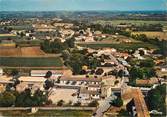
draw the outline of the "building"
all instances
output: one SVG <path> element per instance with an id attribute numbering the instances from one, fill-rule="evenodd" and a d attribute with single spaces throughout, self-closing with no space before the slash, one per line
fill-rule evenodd
<path id="1" fill-rule="evenodd" d="M 109 86 L 102 86 L 101 89 L 101 97 L 103 98 L 111 96 L 112 92 L 111 87 Z"/>
<path id="2" fill-rule="evenodd" d="M 0 76 L 4 75 L 3 74 L 3 70 L 4 69 L 0 68 Z"/>
<path id="3" fill-rule="evenodd" d="M 41 77 L 36 77 L 32 76 L 34 77 L 30 76 L 21 76 L 20 78 L 19 76 L 19 80 L 22 82 L 25 82 L 30 84 L 37 83 L 44 83 L 46 79 L 47 78 Z"/>
<path id="4" fill-rule="evenodd" d="M 49 72 L 50 71 L 52 74 L 51 78 L 52 77 L 58 77 L 63 75 L 63 71 L 62 70 L 31 70 L 31 71 L 30 75 L 34 77 L 45 77 L 48 71 Z"/>
<path id="5" fill-rule="evenodd" d="M 161 68 L 161 72 L 167 72 L 167 65 L 163 66 Z"/>
<path id="6" fill-rule="evenodd" d="M 79 98 L 86 100 L 96 99 L 100 99 L 100 87 L 99 89 L 98 85 L 96 90 L 91 90 L 90 87 L 81 87 L 79 93 Z"/>
<path id="7" fill-rule="evenodd" d="M 65 86 L 70 85 L 76 86 L 91 85 L 100 85 L 102 80 L 100 79 L 102 78 L 86 78 L 86 76 L 81 76 L 83 75 L 79 76 L 75 76 L 67 77 L 67 76 L 65 77 L 61 77 L 60 79 L 60 83 L 58 84 L 63 85 L 67 85 Z"/>

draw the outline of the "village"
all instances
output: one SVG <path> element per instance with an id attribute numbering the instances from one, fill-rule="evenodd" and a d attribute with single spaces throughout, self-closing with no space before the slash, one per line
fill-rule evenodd
<path id="1" fill-rule="evenodd" d="M 23 104 L 16 99 L 18 98 L 14 93 L 8 94 L 16 98 L 13 102 L 5 103 L 0 101 L 0 106 L 16 106 L 18 102 L 19 107 L 27 106 L 26 107 L 50 106 L 57 107 L 95 107 L 92 113 L 92 117 L 112 116 L 122 114 L 128 114 L 125 116 L 150 117 L 150 114 L 157 115 L 163 115 L 164 113 L 162 109 L 156 110 L 155 107 L 151 107 L 148 100 L 150 100 L 152 91 L 165 87 L 167 82 L 167 66 L 166 49 L 162 48 L 162 53 L 158 52 L 158 46 L 150 43 L 147 38 L 147 36 L 130 34 L 129 31 L 138 30 L 132 26 L 134 25 L 126 24 L 115 25 L 113 33 L 110 26 L 107 31 L 107 26 L 103 29 L 97 24 L 93 24 L 86 26 L 71 22 L 66 22 L 59 18 L 45 19 L 31 18 L 33 19 L 0 21 L 1 30 L 0 31 L 0 93 L 15 91 L 21 95 L 29 90 L 30 92 L 30 97 L 35 96 L 38 91 L 41 91 L 46 99 L 40 104 L 22 99 Z M 163 39 L 157 42 L 161 43 Z M 0 96 L 0 100 L 4 96 Z M 165 40 L 163 44 L 167 43 Z M 109 31 L 112 33 L 107 33 Z"/>

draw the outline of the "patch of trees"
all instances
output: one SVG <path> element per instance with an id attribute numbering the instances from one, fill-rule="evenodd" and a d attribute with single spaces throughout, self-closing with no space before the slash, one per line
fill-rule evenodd
<path id="1" fill-rule="evenodd" d="M 160 24 L 147 24 L 149 25 L 145 24 L 144 25 L 136 26 L 135 27 L 133 31 L 163 31 L 163 26 Z"/>
<path id="2" fill-rule="evenodd" d="M 71 67 L 74 74 L 80 74 L 82 70 L 82 66 L 88 66 L 88 68 L 92 69 L 96 69 L 96 67 L 100 66 L 100 61 L 102 60 L 97 59 L 97 58 L 90 55 L 84 54 L 87 52 L 84 50 L 80 51 L 76 51 L 74 50 L 73 52 L 69 53 L 65 52 L 67 53 L 64 53 L 63 58 L 65 62 L 65 65 Z"/>
<path id="3" fill-rule="evenodd" d="M 118 107 L 124 106 L 123 105 L 123 100 L 119 97 L 116 98 L 116 99 L 111 102 L 111 105 Z"/>
<path id="4" fill-rule="evenodd" d="M 47 103 L 48 99 L 47 100 L 47 96 L 43 91 L 39 90 L 36 90 L 33 94 L 30 89 L 25 89 L 25 91 L 24 91 L 20 93 L 19 93 L 15 91 L 6 91 L 0 94 L 0 106 L 3 107 L 8 107 L 12 106 L 21 107 L 26 107 L 37 106 L 41 106 Z"/>
<path id="5" fill-rule="evenodd" d="M 162 84 L 164 85 L 160 85 L 156 87 L 156 88 L 149 91 L 146 100 L 147 98 L 147 102 L 148 104 L 149 110 L 157 110 L 164 113 L 165 115 L 166 111 L 166 101 L 165 103 L 166 95 L 166 84 Z"/>
<path id="6" fill-rule="evenodd" d="M 137 35 L 139 34 L 135 35 L 131 35 L 132 38 L 140 41 L 147 42 L 151 44 L 155 45 L 159 47 L 159 53 L 163 54 L 163 55 L 167 56 L 167 50 L 166 52 L 167 48 L 167 40 L 161 40 L 157 38 L 149 38 L 144 34 Z"/>
<path id="7" fill-rule="evenodd" d="M 136 83 L 136 79 L 148 79 L 152 77 L 156 77 L 156 72 L 154 68 L 155 64 L 153 60 L 154 59 L 147 58 L 149 59 L 141 60 L 134 60 L 136 61 L 130 60 L 130 64 L 133 66 L 129 69 L 130 76 L 129 80 L 131 85 L 135 85 Z"/>
<path id="8" fill-rule="evenodd" d="M 99 104 L 97 100 L 95 100 L 91 102 L 87 105 L 90 107 L 97 107 Z"/>
<path id="9" fill-rule="evenodd" d="M 48 53 L 59 53 L 63 51 L 64 50 L 68 49 L 69 48 L 73 48 L 75 44 L 74 43 L 75 39 L 73 38 L 69 38 L 71 39 L 68 39 L 64 42 L 62 42 L 58 39 L 57 39 L 52 42 L 48 40 L 46 40 L 42 43 L 41 44 L 41 49 Z"/>

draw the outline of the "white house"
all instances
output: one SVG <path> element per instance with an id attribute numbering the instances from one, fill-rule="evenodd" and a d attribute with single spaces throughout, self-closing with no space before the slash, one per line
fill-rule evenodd
<path id="1" fill-rule="evenodd" d="M 0 68 L 0 76 L 4 75 L 3 74 L 3 70 L 4 69 Z"/>
<path id="2" fill-rule="evenodd" d="M 167 72 L 167 65 L 163 66 L 161 68 L 161 72 Z"/>

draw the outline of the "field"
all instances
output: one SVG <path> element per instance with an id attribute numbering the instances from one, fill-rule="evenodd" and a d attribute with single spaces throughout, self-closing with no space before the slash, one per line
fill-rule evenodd
<path id="1" fill-rule="evenodd" d="M 3 39 L 8 39 L 9 38 L 14 39 L 18 38 L 18 36 L 13 34 L 0 34 L 0 40 Z"/>
<path id="2" fill-rule="evenodd" d="M 147 37 L 152 38 L 156 38 L 156 37 L 160 39 L 166 39 L 167 41 L 167 32 L 133 32 L 131 33 L 136 35 L 137 34 L 145 34 Z"/>
<path id="3" fill-rule="evenodd" d="M 40 47 L 22 47 L 21 50 L 21 55 L 24 56 L 41 56 L 45 55 L 44 51 L 41 50 Z"/>
<path id="4" fill-rule="evenodd" d="M 152 24 L 158 24 L 167 25 L 167 22 L 165 21 L 150 21 L 136 20 L 113 20 L 109 21 L 100 20 L 96 21 L 93 23 L 105 24 L 112 24 L 114 26 L 119 25 L 121 23 L 133 24 L 138 26 L 140 25 L 149 24 L 147 25 Z"/>
<path id="5" fill-rule="evenodd" d="M 28 114 L 28 112 L 24 111 L 4 111 L 0 112 L 0 115 L 4 116 L 17 117 L 19 116 L 24 117 L 42 117 L 40 116 L 45 117 L 91 117 L 92 113 L 92 111 L 74 111 L 70 110 L 62 111 L 58 110 L 60 111 L 56 110 L 52 111 L 46 110 L 48 111 L 38 111 L 37 113 L 33 114 Z"/>
<path id="6" fill-rule="evenodd" d="M 157 49 L 157 47 L 151 44 L 145 43 L 139 42 L 141 43 L 122 43 L 118 44 L 110 43 L 96 43 L 92 44 L 94 43 L 88 44 L 89 43 L 83 44 L 84 43 L 80 44 L 77 44 L 80 46 L 93 48 L 98 49 L 99 48 L 103 48 L 107 47 L 114 48 L 120 51 L 131 50 L 135 50 L 139 48 L 144 48 L 153 49 Z"/>
<path id="7" fill-rule="evenodd" d="M 32 57 L 0 57 L 0 66 L 5 67 L 62 67 L 63 65 L 62 60 L 58 57 L 34 57 L 36 58 Z"/>
<path id="8" fill-rule="evenodd" d="M 33 40 L 29 41 L 25 40 L 21 40 L 17 39 L 16 41 L 15 39 L 16 44 L 20 47 L 34 46 L 39 46 L 42 41 L 43 40 Z"/>
<path id="9" fill-rule="evenodd" d="M 11 34 L 0 34 L 0 37 L 12 37 L 17 35 Z"/>
<path id="10" fill-rule="evenodd" d="M 32 26 L 29 24 L 21 24 L 23 25 L 19 24 L 21 25 L 14 25 L 6 26 L 7 28 L 11 28 L 15 30 L 25 30 L 32 29 Z M 3 26 L 0 27 L 1 28 L 3 28 Z"/>
<path id="11" fill-rule="evenodd" d="M 0 56 L 4 56 L 17 57 L 32 57 L 45 56 L 46 55 L 45 52 L 44 52 L 39 48 L 41 47 L 22 47 L 20 48 L 1 48 L 0 52 Z"/>

